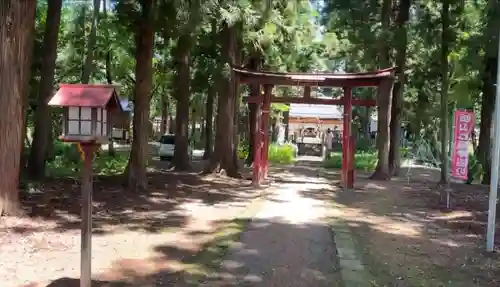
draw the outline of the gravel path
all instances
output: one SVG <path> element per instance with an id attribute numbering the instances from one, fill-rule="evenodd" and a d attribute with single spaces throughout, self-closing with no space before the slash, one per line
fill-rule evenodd
<path id="1" fill-rule="evenodd" d="M 222 265 L 221 271 L 217 276 L 218 283 L 210 282 L 209 286 L 303 287 L 310 286 L 319 287 L 326 286 L 330 287 L 340 286 L 340 277 L 336 270 L 335 248 L 328 224 L 328 214 L 331 208 L 325 201 L 332 188 L 324 179 L 316 177 L 309 177 L 297 174 L 283 174 L 274 174 L 279 184 L 278 188 L 270 197 L 249 227 L 242 235 L 240 243 L 232 249 Z"/>

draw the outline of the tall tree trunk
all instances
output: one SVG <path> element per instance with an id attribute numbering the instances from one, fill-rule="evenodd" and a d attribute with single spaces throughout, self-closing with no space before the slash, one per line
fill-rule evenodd
<path id="1" fill-rule="evenodd" d="M 169 134 L 173 134 L 175 130 L 175 118 L 173 116 L 169 116 L 168 128 L 168 132 Z"/>
<path id="2" fill-rule="evenodd" d="M 189 104 L 190 96 L 190 65 L 189 61 L 191 44 L 192 39 L 190 34 L 184 34 L 179 37 L 174 54 L 176 63 L 176 72 L 174 93 L 176 97 L 176 116 L 175 121 L 176 125 L 175 136 L 175 148 L 173 162 L 176 170 L 188 170 L 190 167 L 188 151 Z"/>
<path id="3" fill-rule="evenodd" d="M 389 157 L 389 150 L 390 124 L 392 100 L 393 80 L 390 80 L 384 80 L 379 87 L 377 95 L 378 116 L 377 127 L 377 138 L 378 160 L 375 171 L 370 178 L 380 180 L 390 180 Z M 379 61 L 382 69 L 390 66 L 388 37 L 390 32 L 389 28 L 390 22 L 392 2 L 391 0 L 383 0 L 381 17 L 382 31 L 379 41 Z"/>
<path id="4" fill-rule="evenodd" d="M 112 56 L 111 54 L 111 50 L 108 45 L 107 47 L 108 49 L 106 53 L 105 63 L 106 75 L 106 79 L 108 84 L 112 84 L 113 83 L 112 70 L 112 65 L 111 60 Z M 113 122 L 111 133 L 111 137 L 109 138 L 108 151 L 109 156 L 110 156 L 114 157 L 116 154 L 114 146 L 113 134 L 113 130 L 114 124 Z M 103 11 L 106 18 L 107 20 L 107 7 L 106 0 L 103 0 Z M 107 29 L 105 29 L 105 38 L 109 40 L 109 34 Z"/>
<path id="5" fill-rule="evenodd" d="M 365 107 L 364 111 L 363 122 L 363 128 L 362 126 L 363 135 L 364 139 L 370 139 L 370 130 L 372 117 L 371 114 L 371 108 L 369 107 Z"/>
<path id="6" fill-rule="evenodd" d="M 152 76 L 153 70 L 152 66 L 154 35 L 154 13 L 154 0 L 141 0 L 142 11 L 141 17 L 138 23 L 138 28 L 136 34 L 136 60 L 135 75 L 136 83 L 134 91 L 133 141 L 130 156 L 127 168 L 128 184 L 129 189 L 134 190 L 143 190 L 147 188 L 147 181 L 146 166 L 149 153 L 148 139 L 149 125 L 150 97 L 152 89 Z"/>
<path id="7" fill-rule="evenodd" d="M 482 80 L 482 91 L 481 114 L 479 139 L 478 148 L 478 158 L 482 165 L 484 173 L 482 184 L 489 184 L 491 175 L 491 130 L 495 99 L 495 88 L 497 72 L 498 36 L 500 2 L 493 0 L 489 0 L 487 6 L 488 12 L 487 23 L 484 34 L 485 49 L 484 62 L 484 69 L 481 76 Z"/>
<path id="8" fill-rule="evenodd" d="M 491 176 L 491 134 L 492 118 L 494 110 L 495 100 L 495 91 L 494 87 L 496 75 L 497 59 L 495 58 L 488 59 L 485 59 L 485 67 L 483 73 L 483 80 L 481 108 L 481 115 L 478 150 L 478 158 L 481 163 L 484 173 L 482 181 L 483 184 L 489 184 Z"/>
<path id="9" fill-rule="evenodd" d="M 247 157 L 244 164 L 250 165 L 253 163 L 254 145 L 253 145 L 255 134 L 257 118 L 257 105 L 253 103 L 248 103 L 249 115 L 248 113 L 249 123 L 249 140 L 248 144 L 249 148 Z M 258 52 L 254 52 L 254 54 L 249 62 L 248 68 L 257 71 L 261 68 L 262 64 L 261 56 Z M 260 96 L 260 85 L 250 85 L 250 97 L 256 97 Z"/>
<path id="10" fill-rule="evenodd" d="M 169 133 L 169 99 L 168 94 L 169 90 L 166 84 L 164 90 L 161 96 L 160 110 L 161 116 L 161 121 L 160 131 L 162 135 Z M 163 30 L 163 42 L 166 56 L 170 51 L 169 46 L 169 42 L 171 38 L 169 33 L 169 29 L 165 28 Z M 167 76 L 170 72 L 171 67 L 165 61 L 164 72 Z"/>
<path id="11" fill-rule="evenodd" d="M 284 110 L 283 118 L 283 122 L 285 126 L 284 125 L 285 130 L 284 137 L 285 137 L 285 141 L 288 141 L 289 135 L 289 110 L 285 111 Z"/>
<path id="12" fill-rule="evenodd" d="M 168 107 L 169 109 L 168 100 L 168 96 L 166 92 L 165 90 L 161 97 L 161 124 L 160 129 L 161 135 L 163 135 L 167 133 L 168 115 Z"/>
<path id="13" fill-rule="evenodd" d="M 238 151 L 240 140 L 240 135 L 239 130 L 241 125 L 240 122 L 240 101 L 240 86 L 238 81 L 234 74 L 233 74 L 230 80 L 231 88 L 232 93 L 234 93 L 233 108 L 234 109 L 233 136 L 232 150 L 233 154 L 232 158 L 233 162 L 232 166 L 235 168 L 236 172 L 234 175 L 239 175 L 238 171 L 239 169 L 239 160 Z M 240 21 L 237 26 L 233 29 L 233 36 L 235 43 L 231 45 L 233 50 L 229 58 L 231 57 L 230 64 L 239 66 L 241 62 L 241 58 L 242 54 L 237 47 L 243 47 L 244 44 L 240 35 L 235 31 L 242 31 L 242 26 Z"/>
<path id="14" fill-rule="evenodd" d="M 448 111 L 448 90 L 449 86 L 448 65 L 448 59 L 450 40 L 450 33 L 449 29 L 450 23 L 450 0 L 444 0 L 441 13 L 442 25 L 441 48 L 441 87 L 440 110 L 440 116 L 441 150 L 441 162 L 440 183 L 448 183 L 449 179 L 449 164 L 448 159 L 449 133 L 448 120 L 449 116 Z"/>
<path id="15" fill-rule="evenodd" d="M 32 54 L 36 5 L 36 0 L 5 0 L 0 2 L 0 72 L 0 88 L 0 93 L 0 215 L 16 215 L 19 210 L 19 178 L 21 154 L 21 148 L 23 144 L 23 100 L 26 95 L 29 80 Z"/>
<path id="16" fill-rule="evenodd" d="M 212 145 L 213 137 L 213 113 L 214 99 L 217 92 L 214 84 L 210 88 L 208 95 L 206 104 L 205 127 L 204 126 L 205 132 L 205 148 L 204 152 L 203 159 L 208 159 L 211 157 L 213 150 L 213 143 Z"/>
<path id="17" fill-rule="evenodd" d="M 99 17 L 101 0 L 93 0 L 93 14 L 91 27 L 91 31 L 88 38 L 86 48 L 87 48 L 85 60 L 82 73 L 82 83 L 85 84 L 89 83 L 90 77 L 94 69 L 94 59 L 95 55 L 94 54 L 97 37 L 97 28 Z"/>
<path id="18" fill-rule="evenodd" d="M 391 97 L 393 90 L 393 79 L 388 79 L 383 81 L 379 87 L 377 98 L 378 111 L 377 130 L 377 137 L 376 142 L 378 153 L 378 162 L 375 171 L 369 178 L 379 180 L 389 180 L 391 177 L 389 166 L 389 142 L 390 132 L 389 127 L 391 115 L 391 106 L 392 102 Z"/>
<path id="19" fill-rule="evenodd" d="M 196 112 L 194 108 L 192 108 L 191 111 L 191 129 L 190 134 L 189 136 L 191 141 L 194 141 L 194 137 L 196 136 L 196 131 L 197 117 Z"/>
<path id="20" fill-rule="evenodd" d="M 401 115 L 403 103 L 403 98 L 405 83 L 405 74 L 407 45 L 407 31 L 406 26 L 409 16 L 409 11 L 411 4 L 411 0 L 400 0 L 398 15 L 396 20 L 397 24 L 397 28 L 396 39 L 397 43 L 396 66 L 396 75 L 399 79 L 395 84 L 393 92 L 391 117 L 390 128 L 390 139 L 389 162 L 390 171 L 392 175 L 397 176 L 399 175 L 401 163 L 400 153 L 401 133 L 401 127 L 402 119 Z"/>
<path id="21" fill-rule="evenodd" d="M 37 102 L 37 107 L 35 111 L 34 134 L 28 162 L 28 169 L 31 178 L 38 179 L 45 176 L 46 161 L 48 154 L 49 145 L 51 145 L 51 135 L 52 123 L 51 110 L 47 104 L 53 93 L 53 85 L 57 52 L 57 42 L 61 16 L 62 0 L 48 1 L 47 16 L 47 20 L 44 33 L 43 54 L 39 92 Z"/>
<path id="22" fill-rule="evenodd" d="M 111 62 L 111 52 L 109 49 L 106 54 L 106 60 L 105 64 L 106 66 L 106 77 L 108 85 L 113 83 L 112 78 L 112 74 L 111 69 L 112 71 Z M 114 123 L 113 123 L 111 132 L 111 136 L 109 139 L 108 150 L 108 154 L 113 157 L 117 154 L 114 147 L 113 132 Z"/>
<path id="23" fill-rule="evenodd" d="M 237 96 L 235 86 L 235 74 L 231 69 L 231 72 L 225 73 L 220 77 L 219 92 L 219 100 L 214 153 L 204 172 L 211 172 L 224 170 L 228 176 L 236 177 L 240 176 L 238 170 L 237 159 L 234 158 L 235 154 L 236 143 L 234 143 L 235 135 L 235 103 Z M 236 34 L 235 27 L 224 23 L 221 33 L 222 43 L 222 54 L 227 64 L 235 64 Z"/>

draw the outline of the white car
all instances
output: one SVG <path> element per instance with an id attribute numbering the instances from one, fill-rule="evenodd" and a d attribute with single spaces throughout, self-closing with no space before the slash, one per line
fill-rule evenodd
<path id="1" fill-rule="evenodd" d="M 170 160 L 173 158 L 175 149 L 175 135 L 171 134 L 166 134 L 161 137 L 161 138 L 159 142 L 158 154 L 160 158 L 160 160 Z M 188 152 L 189 158 L 191 161 L 192 155 L 192 151 L 191 147 L 188 146 Z"/>

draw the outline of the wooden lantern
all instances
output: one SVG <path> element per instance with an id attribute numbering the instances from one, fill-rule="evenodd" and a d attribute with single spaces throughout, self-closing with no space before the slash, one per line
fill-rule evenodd
<path id="1" fill-rule="evenodd" d="M 116 86 L 110 85 L 60 84 L 60 88 L 50 101 L 48 105 L 64 107 L 62 127 L 63 125 L 63 132 L 59 139 L 66 142 L 91 143 L 102 144 L 107 143 L 111 136 L 112 128 L 112 113 L 116 110 L 122 109 L 118 95 Z"/>

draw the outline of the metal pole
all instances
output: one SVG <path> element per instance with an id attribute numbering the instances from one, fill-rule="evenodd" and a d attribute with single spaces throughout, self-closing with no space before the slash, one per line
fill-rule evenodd
<path id="1" fill-rule="evenodd" d="M 496 213 L 496 206 L 498 186 L 500 161 L 500 45 L 499 43 L 498 56 L 496 90 L 496 96 L 494 114 L 494 137 L 493 150 L 491 154 L 492 157 L 491 172 L 490 191 L 489 198 L 488 223 L 487 228 L 487 243 L 486 250 L 491 253 L 494 249 L 494 245 Z M 498 39 L 500 42 L 500 34 Z"/>
<path id="2" fill-rule="evenodd" d="M 82 219 L 81 228 L 81 263 L 80 287 L 91 287 L 91 248 L 92 226 L 92 198 L 93 180 L 92 163 L 94 152 L 94 145 L 81 144 L 81 150 L 83 151 L 84 165 L 82 172 L 82 182 L 81 186 L 82 198 L 81 215 Z"/>

